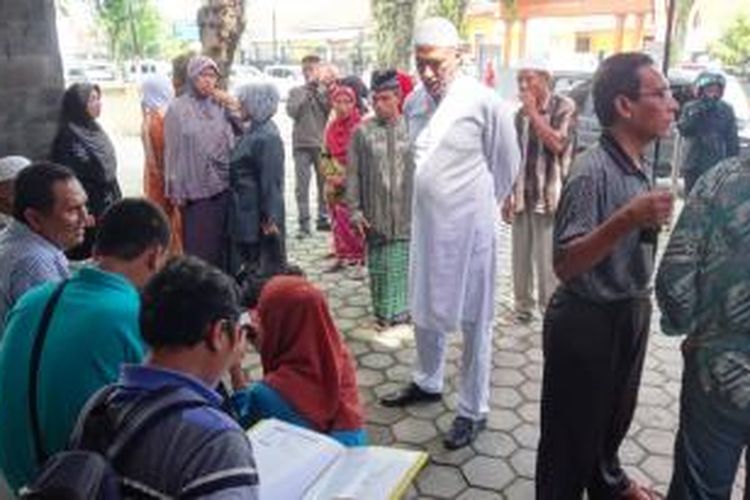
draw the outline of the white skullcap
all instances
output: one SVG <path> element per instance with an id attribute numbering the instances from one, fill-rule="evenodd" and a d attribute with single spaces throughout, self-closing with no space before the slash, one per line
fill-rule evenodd
<path id="1" fill-rule="evenodd" d="M 544 72 L 548 74 L 552 74 L 552 71 L 548 60 L 540 58 L 529 58 L 520 61 L 517 65 L 517 70 L 529 70 L 533 71 Z"/>
<path id="2" fill-rule="evenodd" d="M 455 48 L 460 47 L 461 41 L 457 29 L 449 20 L 441 17 L 432 17 L 424 20 L 416 27 L 414 35 L 414 46 L 423 46 Z"/>
<path id="3" fill-rule="evenodd" d="M 8 156 L 6 157 L 0 158 L 0 182 L 4 182 L 10 180 L 15 179 L 19 172 L 32 163 L 30 160 L 21 156 Z"/>

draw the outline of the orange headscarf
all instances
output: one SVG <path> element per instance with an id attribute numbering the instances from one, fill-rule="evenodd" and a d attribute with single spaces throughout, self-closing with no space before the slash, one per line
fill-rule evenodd
<path id="1" fill-rule="evenodd" d="M 258 311 L 261 326 L 260 351 L 265 383 L 276 390 L 304 417 L 310 421 L 315 429 L 321 432 L 360 429 L 363 424 L 363 413 L 358 394 L 355 372 L 352 358 L 333 322 L 323 293 L 304 278 L 296 276 L 279 276 L 274 278 L 264 287 L 259 300 Z"/>

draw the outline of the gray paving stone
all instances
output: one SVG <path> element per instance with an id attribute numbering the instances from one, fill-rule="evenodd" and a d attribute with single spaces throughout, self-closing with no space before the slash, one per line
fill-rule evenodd
<path id="1" fill-rule="evenodd" d="M 425 450 L 429 455 L 432 463 L 443 465 L 448 465 L 456 467 L 462 465 L 475 456 L 475 452 L 469 447 L 465 447 L 455 450 L 447 450 L 444 446 L 442 440 L 442 436 L 439 436 L 425 444 Z"/>
<path id="2" fill-rule="evenodd" d="M 542 388 L 541 382 L 533 381 L 527 381 L 521 385 L 519 389 L 522 394 L 526 400 L 533 401 L 540 401 Z"/>
<path id="3" fill-rule="evenodd" d="M 385 380 L 385 376 L 381 372 L 365 368 L 361 368 L 357 370 L 357 380 L 359 385 L 365 387 L 373 387 L 381 383 Z"/>
<path id="4" fill-rule="evenodd" d="M 515 472 L 522 477 L 534 480 L 535 475 L 536 457 L 536 452 L 528 449 L 523 448 L 516 451 L 510 458 L 510 463 Z"/>
<path id="5" fill-rule="evenodd" d="M 504 490 L 506 500 L 532 500 L 535 496 L 535 485 L 533 480 L 517 478 L 510 486 Z"/>
<path id="6" fill-rule="evenodd" d="M 400 362 L 410 366 L 412 366 L 416 358 L 416 350 L 411 348 L 401 350 L 396 353 L 396 357 Z"/>
<path id="7" fill-rule="evenodd" d="M 466 488 L 467 484 L 459 470 L 454 467 L 438 465 L 434 465 L 425 470 L 419 477 L 417 483 L 417 487 L 421 494 L 437 498 L 454 498 Z"/>
<path id="8" fill-rule="evenodd" d="M 667 407 L 676 399 L 666 391 L 660 387 L 644 386 L 640 388 L 638 398 L 639 404 L 646 405 L 650 405 L 662 407 Z"/>
<path id="9" fill-rule="evenodd" d="M 490 405 L 502 408 L 510 409 L 518 407 L 523 401 L 523 399 L 516 389 L 512 387 L 502 387 L 498 388 L 491 388 Z"/>
<path id="10" fill-rule="evenodd" d="M 504 352 L 496 352 L 494 358 L 494 365 L 498 367 L 513 368 L 519 368 L 524 366 L 528 364 L 528 361 L 523 354 L 519 353 L 509 352 Z"/>
<path id="11" fill-rule="evenodd" d="M 514 473 L 504 459 L 481 456 L 476 456 L 461 467 L 469 485 L 478 487 L 498 491 L 502 490 L 505 486 L 511 483 L 514 478 Z"/>
<path id="12" fill-rule="evenodd" d="M 398 364 L 390 368 L 385 372 L 386 376 L 389 381 L 393 381 L 407 383 L 411 381 L 412 369 L 411 367 L 402 364 Z"/>
<path id="13" fill-rule="evenodd" d="M 389 408 L 378 405 L 370 405 L 366 414 L 366 420 L 375 424 L 388 425 L 394 424 L 407 416 L 404 410 L 400 408 Z"/>
<path id="14" fill-rule="evenodd" d="M 619 458 L 624 465 L 637 465 L 643 460 L 646 455 L 646 451 L 633 439 L 626 439 L 621 446 L 619 452 Z"/>
<path id="15" fill-rule="evenodd" d="M 501 500 L 503 497 L 499 494 L 493 491 L 476 488 L 470 488 L 466 490 L 458 497 L 457 496 L 457 500 Z"/>
<path id="16" fill-rule="evenodd" d="M 389 427 L 387 426 L 368 423 L 364 426 L 366 427 L 368 434 L 370 444 L 386 446 L 393 444 L 394 438 Z"/>
<path id="17" fill-rule="evenodd" d="M 522 446 L 529 449 L 536 449 L 538 444 L 539 436 L 539 427 L 528 423 L 522 423 L 513 431 L 512 435 L 519 443 Z"/>
<path id="18" fill-rule="evenodd" d="M 471 446 L 478 454 L 494 457 L 503 457 L 507 458 L 517 450 L 518 446 L 513 438 L 507 433 L 497 431 L 485 430 L 479 434 L 474 442 Z"/>
<path id="19" fill-rule="evenodd" d="M 512 368 L 496 368 L 492 370 L 491 377 L 491 385 L 498 387 L 509 387 L 516 386 L 522 383 L 525 379 L 524 373 L 518 369 Z"/>
<path id="20" fill-rule="evenodd" d="M 429 419 L 433 420 L 446 413 L 449 413 L 447 408 L 443 402 L 433 402 L 435 403 L 423 404 L 419 404 L 411 405 L 405 408 L 406 412 L 411 416 L 423 419 Z"/>
<path id="21" fill-rule="evenodd" d="M 530 403 L 525 403 L 518 407 L 514 412 L 521 417 L 525 421 L 529 423 L 538 425 L 540 420 L 540 410 L 538 402 L 528 402 Z"/>
<path id="22" fill-rule="evenodd" d="M 543 372 L 543 368 L 542 364 L 534 363 L 530 363 L 522 368 L 521 370 L 528 379 L 540 382 L 542 381 Z"/>
<path id="23" fill-rule="evenodd" d="M 410 444 L 423 444 L 437 436 L 437 430 L 431 421 L 418 419 L 412 417 L 408 417 L 392 426 L 392 431 L 395 437 L 398 441 Z"/>
<path id="24" fill-rule="evenodd" d="M 647 457 L 640 465 L 639 468 L 645 472 L 648 476 L 658 483 L 668 483 L 670 479 L 673 465 L 671 457 L 663 456 L 652 456 Z"/>
<path id="25" fill-rule="evenodd" d="M 383 353 L 370 353 L 358 357 L 359 365 L 368 368 L 376 370 L 383 370 L 395 364 L 393 357 L 389 354 Z"/>
<path id="26" fill-rule="evenodd" d="M 493 409 L 488 416 L 487 423 L 487 428 L 489 429 L 503 431 L 513 431 L 521 422 L 521 420 L 515 412 L 509 410 L 499 409 Z"/>
<path id="27" fill-rule="evenodd" d="M 675 430 L 675 424 L 678 420 L 677 413 L 666 408 L 651 406 L 641 406 L 637 409 L 635 417 L 642 425 L 672 432 Z"/>
<path id="28" fill-rule="evenodd" d="M 646 450 L 651 453 L 666 455 L 670 455 L 672 453 L 674 441 L 674 436 L 673 432 L 665 431 L 660 429 L 648 428 L 644 428 L 636 437 L 637 442 Z"/>

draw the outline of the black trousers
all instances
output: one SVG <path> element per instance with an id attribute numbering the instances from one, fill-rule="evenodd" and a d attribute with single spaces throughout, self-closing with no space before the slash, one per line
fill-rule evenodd
<path id="1" fill-rule="evenodd" d="M 593 303 L 576 296 L 560 287 L 551 299 L 544 318 L 543 339 L 544 364 L 541 413 L 541 430 L 536 471 L 536 499 L 541 500 L 578 500 L 586 490 L 590 500 L 617 499 L 629 484 L 618 458 L 618 450 L 630 426 L 636 405 L 647 341 L 651 311 L 650 299 L 632 299 L 604 304 Z"/>

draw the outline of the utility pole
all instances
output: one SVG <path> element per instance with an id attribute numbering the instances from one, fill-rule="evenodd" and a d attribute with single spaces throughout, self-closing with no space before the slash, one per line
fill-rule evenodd
<path id="1" fill-rule="evenodd" d="M 277 25 L 277 4 L 276 0 L 272 0 L 272 40 L 273 62 L 277 63 L 279 59 L 278 50 Z"/>

